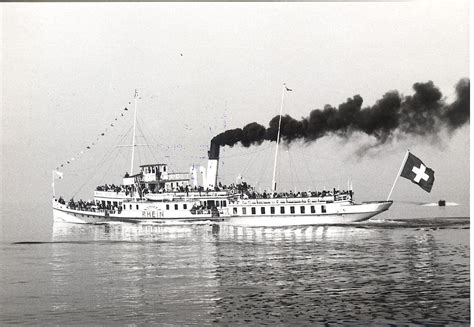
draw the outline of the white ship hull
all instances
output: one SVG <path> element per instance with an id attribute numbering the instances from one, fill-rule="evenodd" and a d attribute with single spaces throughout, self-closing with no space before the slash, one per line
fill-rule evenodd
<path id="1" fill-rule="evenodd" d="M 275 170 L 280 137 L 277 137 L 274 169 L 271 192 L 258 192 L 240 177 L 233 183 L 227 186 L 217 181 L 221 142 L 217 141 L 217 136 L 211 140 L 208 156 L 207 170 L 202 166 L 191 166 L 189 172 L 174 172 L 167 169 L 167 164 L 157 163 L 141 165 L 140 171 L 133 174 L 135 141 L 137 95 L 135 91 L 135 111 L 130 174 L 126 172 L 120 185 L 108 184 L 97 186 L 92 201 L 75 201 L 71 199 L 67 204 L 62 197 L 54 200 L 54 179 L 63 177 L 62 172 L 53 171 L 53 219 L 58 222 L 81 223 L 91 223 L 95 224 L 117 222 L 171 224 L 188 223 L 220 223 L 239 226 L 277 226 L 343 224 L 364 221 L 388 209 L 393 202 L 387 201 L 357 203 L 353 202 L 352 186 L 347 190 L 330 190 L 294 192 L 276 192 Z M 203 178 L 197 178 L 200 172 Z"/>
<path id="2" fill-rule="evenodd" d="M 210 214 L 192 215 L 187 211 L 177 212 L 171 217 L 155 218 L 156 217 L 144 218 L 142 213 L 138 211 L 134 213 L 123 213 L 112 212 L 106 215 L 104 212 L 96 212 L 73 210 L 65 206 L 53 201 L 53 214 L 55 222 L 82 223 L 96 224 L 116 222 L 137 223 L 168 224 L 195 223 L 220 223 L 238 226 L 285 226 L 308 225 L 345 224 L 367 220 L 376 215 L 384 211 L 388 210 L 392 203 L 391 201 L 372 202 L 359 204 L 341 203 L 335 203 L 328 207 L 331 212 L 314 214 L 300 214 L 236 215 L 230 215 L 225 211 L 221 211 L 219 217 L 214 217 Z M 267 212 L 270 212 L 270 205 L 266 205 Z"/>
<path id="3" fill-rule="evenodd" d="M 219 220 L 219 218 L 213 217 L 211 213 L 205 213 L 197 215 L 187 214 L 184 211 L 182 214 L 176 213 L 168 217 L 162 218 L 152 217 L 144 217 L 143 211 L 127 212 L 123 211 L 120 213 L 111 211 L 107 214 L 104 212 L 98 212 L 74 210 L 53 200 L 53 214 L 54 222 L 62 223 L 61 222 L 84 224 L 97 224 L 118 222 L 135 223 L 164 224 L 198 223 L 210 222 Z"/>
<path id="4" fill-rule="evenodd" d="M 202 216 L 198 218 L 176 218 L 158 219 L 152 218 L 130 217 L 126 217 L 114 215 L 107 217 L 103 215 L 92 215 L 89 213 L 81 213 L 69 211 L 64 211 L 56 209 L 53 209 L 53 214 L 54 222 L 61 223 L 92 224 L 99 224 L 119 222 L 146 224 L 172 224 L 193 223 L 195 224 L 210 223 L 223 220 L 214 218 L 210 215 L 207 217 Z"/>
<path id="5" fill-rule="evenodd" d="M 363 221 L 367 220 L 380 213 L 388 209 L 391 203 L 389 203 L 382 208 L 375 211 L 334 214 L 297 215 L 279 215 L 257 216 L 235 216 L 225 220 L 225 223 L 237 226 L 252 226 L 259 227 L 266 226 L 270 227 L 281 226 L 316 225 L 341 224 L 345 224 Z"/>

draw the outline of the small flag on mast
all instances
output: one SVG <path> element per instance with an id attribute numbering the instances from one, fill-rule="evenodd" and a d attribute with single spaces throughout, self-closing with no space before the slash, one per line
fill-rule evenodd
<path id="1" fill-rule="evenodd" d="M 53 173 L 54 178 L 57 179 L 62 179 L 63 177 L 63 172 L 57 171 L 59 170 L 54 170 Z"/>
<path id="2" fill-rule="evenodd" d="M 293 90 L 287 87 L 285 83 L 285 87 L 286 91 L 293 91 Z"/>
<path id="3" fill-rule="evenodd" d="M 402 171 L 401 176 L 406 178 L 410 180 L 414 183 L 419 185 L 423 189 L 428 192 L 430 192 L 432 188 L 435 179 L 434 175 L 434 171 L 426 166 L 421 160 L 412 154 L 409 153 Z"/>

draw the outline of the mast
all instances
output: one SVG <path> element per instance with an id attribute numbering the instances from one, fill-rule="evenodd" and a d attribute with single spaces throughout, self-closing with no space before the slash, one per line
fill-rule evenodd
<path id="1" fill-rule="evenodd" d="M 135 89 L 134 102 L 134 121 L 133 128 L 132 147 L 131 160 L 130 175 L 133 175 L 134 155 L 135 149 L 136 126 L 137 116 L 137 107 L 138 93 L 137 89 Z"/>
<path id="2" fill-rule="evenodd" d="M 52 174 L 52 184 L 53 198 L 55 198 L 55 172 L 53 169 Z"/>
<path id="3" fill-rule="evenodd" d="M 284 82 L 282 89 L 281 103 L 280 110 L 279 120 L 277 137 L 276 144 L 275 155 L 273 171 L 272 184 L 272 192 L 276 192 L 276 180 L 275 182 L 276 170 L 277 164 L 278 152 L 280 137 L 280 131 L 282 115 L 284 97 L 286 86 Z"/>

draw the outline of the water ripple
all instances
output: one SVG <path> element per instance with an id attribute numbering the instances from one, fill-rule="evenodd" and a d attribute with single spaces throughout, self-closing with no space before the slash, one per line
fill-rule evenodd
<path id="1" fill-rule="evenodd" d="M 158 324 L 286 324 L 326 324 L 331 326 L 390 325 L 417 325 L 470 324 L 469 219 L 446 219 L 444 220 L 390 221 L 342 226 L 308 226 L 284 228 L 249 228 L 230 226 L 185 226 L 75 225 L 55 226 L 52 239 L 45 242 L 20 242 L 1 245 L 0 324 Z"/>

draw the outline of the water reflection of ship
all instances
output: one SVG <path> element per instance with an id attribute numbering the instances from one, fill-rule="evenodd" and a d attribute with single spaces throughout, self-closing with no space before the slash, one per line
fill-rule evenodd
<path id="1" fill-rule="evenodd" d="M 212 299 L 217 283 L 214 275 L 216 251 L 215 243 L 207 241 L 210 234 L 212 240 L 211 226 L 185 226 L 171 227 L 124 224 L 98 225 L 59 224 L 55 222 L 53 229 L 51 292 L 55 294 L 54 304 L 56 313 L 68 312 L 68 317 L 72 317 L 72 323 L 84 324 L 104 321 L 104 317 L 120 317 L 120 322 L 152 321 L 167 324 L 191 321 L 195 312 L 208 305 Z M 74 322 L 74 315 L 86 311 L 88 316 Z M 80 305 L 88 306 L 81 309 Z"/>
<path id="2" fill-rule="evenodd" d="M 299 242 L 320 241 L 328 238 L 343 241 L 345 237 L 357 236 L 364 238 L 373 231 L 356 225 L 337 228 L 330 225 L 325 225 L 282 227 L 251 227 L 204 223 L 200 224 L 180 224 L 172 225 L 150 224 L 117 223 L 107 224 L 76 224 L 56 222 L 53 225 L 53 242 L 58 242 L 75 240 L 80 241 L 121 241 L 125 242 L 163 240 L 170 240 L 191 237 L 191 241 L 201 237 L 209 238 L 208 241 L 217 240 L 221 241 L 232 240 L 260 242 L 271 241 L 290 241 Z"/>
<path id="3" fill-rule="evenodd" d="M 357 226 L 309 226 L 278 228 L 261 227 L 255 228 L 222 225 L 180 226 L 162 226 L 125 224 L 98 225 L 54 224 L 53 241 L 65 241 L 77 239 L 93 241 L 95 251 L 103 250 L 108 262 L 82 267 L 82 278 L 109 278 L 111 272 L 121 272 L 113 287 L 121 283 L 127 285 L 126 290 L 114 289 L 118 294 L 139 305 L 137 310 L 150 310 L 144 303 L 154 303 L 157 297 L 173 296 L 172 300 L 155 306 L 153 310 L 170 310 L 183 309 L 179 319 L 191 319 L 184 307 L 201 306 L 209 322 L 228 323 L 243 323 L 242 316 L 269 323 L 276 322 L 296 323 L 303 321 L 354 319 L 371 321 L 381 316 L 398 321 L 408 313 L 421 319 L 429 312 L 442 312 L 445 302 L 439 295 L 448 292 L 452 281 L 447 278 L 451 271 L 459 270 L 455 262 L 440 262 L 448 254 L 439 246 L 434 235 L 440 231 L 416 230 L 412 228 L 361 228 Z M 74 268 L 76 264 L 72 258 L 75 247 L 60 247 L 55 255 L 55 278 L 62 289 L 67 288 L 67 282 L 60 273 Z M 458 291 L 455 286 L 453 294 Z"/>

